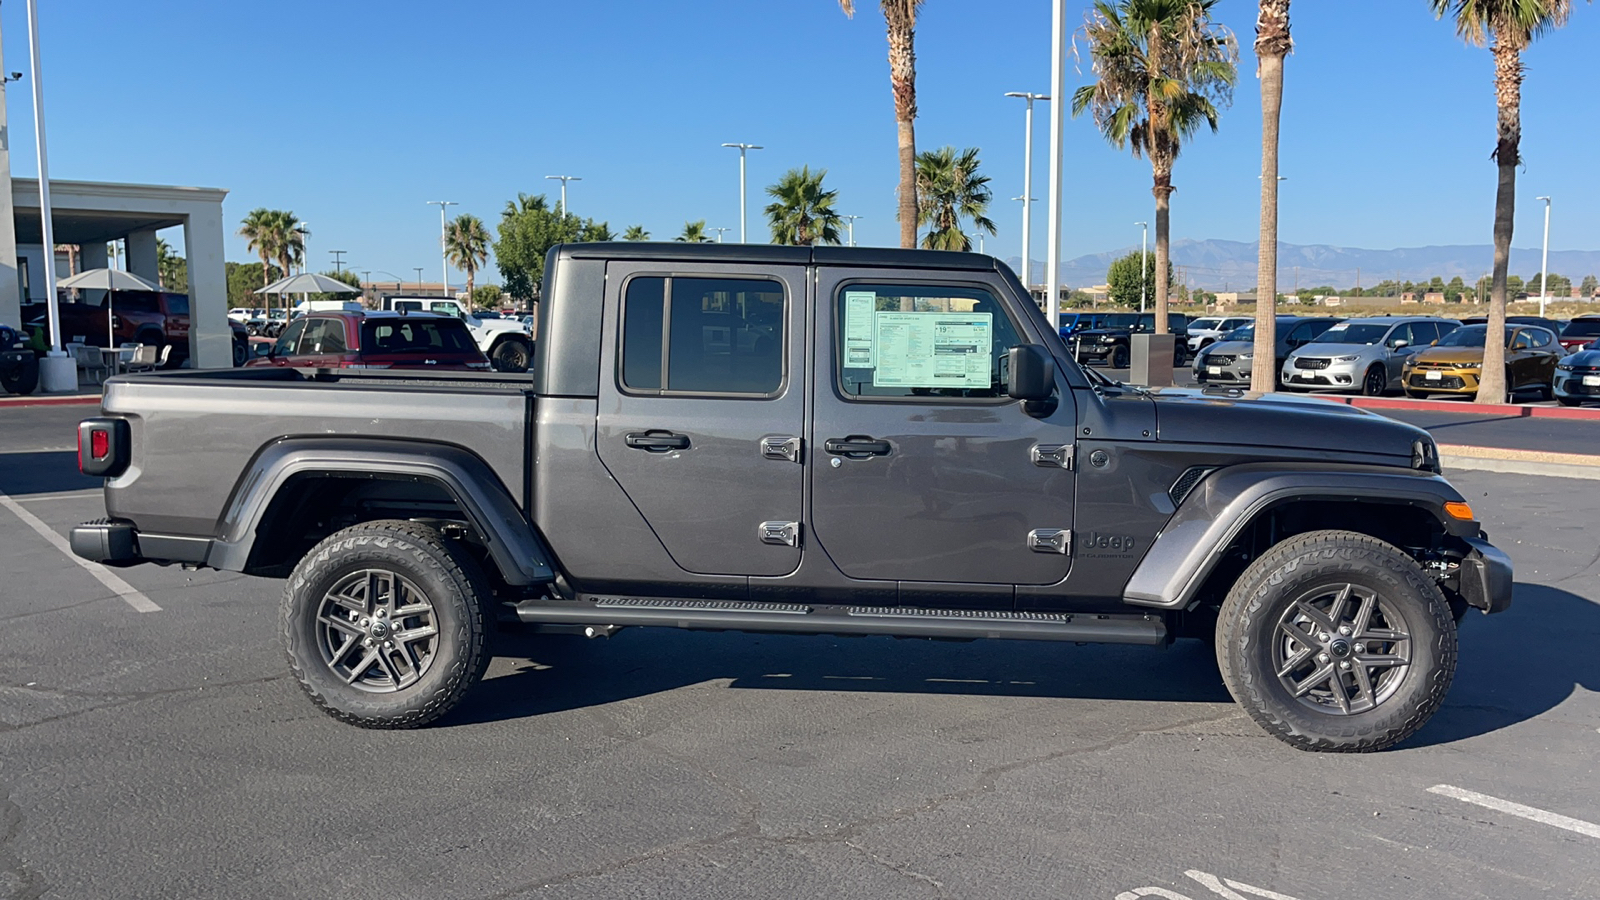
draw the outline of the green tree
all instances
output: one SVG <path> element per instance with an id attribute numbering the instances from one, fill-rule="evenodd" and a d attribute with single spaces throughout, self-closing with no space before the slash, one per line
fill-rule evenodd
<path id="1" fill-rule="evenodd" d="M 1457 303 L 1462 302 L 1463 296 L 1468 290 L 1463 279 L 1459 275 L 1454 277 L 1446 286 L 1444 291 L 1448 302 Z"/>
<path id="2" fill-rule="evenodd" d="M 1293 47 L 1290 24 L 1290 0 L 1259 0 L 1255 43 L 1262 110 L 1262 149 L 1260 183 L 1261 193 L 1258 256 L 1258 296 L 1253 352 L 1259 358 L 1266 359 L 1275 355 L 1277 275 L 1279 143 L 1285 60 Z M 1277 373 L 1266 365 L 1252 368 L 1251 387 L 1252 391 L 1267 392 L 1275 390 Z"/>
<path id="3" fill-rule="evenodd" d="M 1071 101 L 1075 117 L 1088 110 L 1101 134 L 1117 149 L 1130 148 L 1135 156 L 1148 159 L 1152 167 L 1154 196 L 1156 201 L 1155 252 L 1160 269 L 1170 260 L 1170 199 L 1173 192 L 1172 169 L 1183 144 L 1204 124 L 1216 131 L 1220 108 L 1229 104 L 1236 75 L 1237 48 L 1232 33 L 1209 18 L 1217 0 L 1104 0 L 1097 0 L 1083 29 L 1091 57 L 1094 81 L 1077 89 Z M 1155 299 L 1155 330 L 1167 331 L 1168 284 L 1158 281 Z"/>
<path id="4" fill-rule="evenodd" d="M 163 239 L 157 239 L 157 260 L 158 284 L 165 290 L 180 292 L 187 292 L 188 288 L 186 259 L 173 253 L 169 244 Z"/>
<path id="5" fill-rule="evenodd" d="M 1600 291 L 1600 279 L 1597 279 L 1595 275 L 1591 274 L 1584 277 L 1580 285 L 1580 294 L 1585 297 L 1593 297 L 1597 291 Z"/>
<path id="6" fill-rule="evenodd" d="M 536 298 L 544 270 L 545 254 L 556 244 L 584 240 L 611 240 L 607 223 L 581 218 L 569 213 L 561 214 L 551 207 L 544 196 L 519 193 L 516 199 L 507 202 L 503 210 L 497 238 L 491 246 L 507 293 L 518 303 L 528 303 Z"/>
<path id="7" fill-rule="evenodd" d="M 479 285 L 470 292 L 470 301 L 475 308 L 497 308 L 502 304 L 504 294 L 500 285 Z"/>
<path id="8" fill-rule="evenodd" d="M 1141 269 L 1141 251 L 1134 251 L 1113 261 L 1108 270 L 1109 303 L 1139 309 L 1142 299 L 1147 303 L 1156 296 L 1157 266 L 1153 253 L 1143 253 L 1144 261 Z M 1171 261 L 1167 265 L 1167 281 L 1169 288 L 1173 285 Z"/>
<path id="9" fill-rule="evenodd" d="M 681 234 L 673 239 L 677 242 L 694 243 L 711 243 L 712 239 L 707 234 L 707 228 L 706 219 L 689 222 L 687 220 Z"/>
<path id="10" fill-rule="evenodd" d="M 1446 285 L 1441 276 L 1434 276 L 1426 287 L 1427 291 L 1431 292 L 1442 293 L 1445 289 Z"/>
<path id="11" fill-rule="evenodd" d="M 284 273 L 273 264 L 263 273 L 263 264 L 258 262 L 247 263 L 225 262 L 225 272 L 230 306 L 253 308 L 266 306 L 266 295 L 253 294 L 256 289 L 281 278 Z"/>
<path id="12" fill-rule="evenodd" d="M 834 207 L 838 191 L 822 189 L 827 169 L 820 169 L 814 174 L 805 166 L 799 169 L 791 169 L 776 183 L 766 188 L 766 193 L 775 200 L 764 209 L 770 225 L 773 244 L 793 245 L 838 244 L 841 219 Z M 911 224 L 914 235 L 915 221 Z"/>
<path id="13" fill-rule="evenodd" d="M 1572 285 L 1570 279 L 1557 273 L 1552 272 L 1549 276 L 1547 292 L 1549 297 L 1564 297 L 1570 294 Z M 1542 289 L 1541 273 L 1536 272 L 1524 282 L 1535 296 Z"/>
<path id="14" fill-rule="evenodd" d="M 891 87 L 895 108 L 899 169 L 898 200 L 898 218 L 901 230 L 901 248 L 916 247 L 919 218 L 915 164 L 916 156 L 913 120 L 917 117 L 914 36 L 917 15 L 924 0 L 879 0 L 886 21 L 889 50 L 888 57 Z M 853 16 L 855 3 L 851 0 L 838 0 L 846 16 Z"/>
<path id="15" fill-rule="evenodd" d="M 264 279 L 273 260 L 277 258 L 281 244 L 287 240 L 288 231 L 292 226 L 292 220 L 285 224 L 283 212 L 262 207 L 254 209 L 242 220 L 238 234 L 247 239 L 247 248 L 261 258 L 261 273 Z M 271 281 L 264 281 L 260 286 L 266 286 Z"/>
<path id="16" fill-rule="evenodd" d="M 998 233 L 995 225 L 986 215 L 992 196 L 988 176 L 978 174 L 980 163 L 977 148 L 967 148 L 958 154 L 952 145 L 919 154 L 916 159 L 916 178 L 920 224 L 929 228 L 922 240 L 922 248 L 969 252 L 973 245 L 962 227 L 962 219 L 971 219 L 975 230 L 986 230 L 992 235 Z"/>
<path id="17" fill-rule="evenodd" d="M 479 268 L 487 263 L 489 248 L 493 240 L 480 218 L 470 214 L 463 213 L 450 222 L 445 231 L 444 246 L 446 259 L 465 274 L 468 296 L 472 295 L 475 285 L 475 276 Z"/>
<path id="18" fill-rule="evenodd" d="M 1451 16 L 1459 37 L 1473 46 L 1488 45 L 1494 62 L 1497 117 L 1495 149 L 1492 154 L 1498 173 L 1493 232 L 1494 249 L 1488 327 L 1489 334 L 1498 334 L 1503 330 L 1507 302 L 1509 253 L 1513 237 L 1516 168 L 1520 160 L 1520 96 L 1524 70 L 1521 55 L 1536 37 L 1565 24 L 1572 10 L 1572 0 L 1427 0 L 1436 17 Z M 1504 342 L 1490 339 L 1485 346 L 1480 386 L 1476 398 L 1479 403 L 1502 403 L 1506 395 Z"/>
<path id="19" fill-rule="evenodd" d="M 641 225 L 634 225 L 628 227 L 621 238 L 625 241 L 649 241 L 651 236 L 649 232 Z"/>

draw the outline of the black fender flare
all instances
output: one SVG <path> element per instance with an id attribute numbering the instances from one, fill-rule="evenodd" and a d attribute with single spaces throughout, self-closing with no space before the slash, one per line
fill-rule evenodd
<path id="1" fill-rule="evenodd" d="M 284 438 L 267 445 L 239 478 L 219 521 L 206 564 L 214 568 L 242 571 L 248 563 L 262 518 L 283 485 L 297 475 L 314 474 L 353 478 L 381 477 L 429 481 L 441 487 L 453 497 L 483 542 L 503 579 L 511 585 L 532 585 L 553 582 L 556 573 L 551 552 L 495 473 L 482 459 L 462 448 L 434 442 L 367 438 Z"/>
<path id="2" fill-rule="evenodd" d="M 1188 495 L 1153 542 L 1124 588 L 1123 600 L 1128 604 L 1169 609 L 1183 609 L 1195 596 L 1229 545 L 1255 517 L 1276 506 L 1303 500 L 1385 504 L 1418 507 L 1433 515 L 1448 534 L 1464 539 L 1480 536 L 1479 522 L 1454 518 L 1444 510 L 1445 503 L 1464 502 L 1462 495 L 1442 477 L 1427 471 L 1368 465 L 1324 463 L 1308 464 L 1255 463 L 1222 468 L 1206 476 Z"/>

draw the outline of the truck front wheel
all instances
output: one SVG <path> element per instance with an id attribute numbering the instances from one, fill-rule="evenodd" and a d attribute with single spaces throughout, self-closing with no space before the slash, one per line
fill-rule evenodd
<path id="1" fill-rule="evenodd" d="M 1458 637 L 1448 600 L 1412 559 L 1392 545 L 1362 534 L 1342 531 L 1319 531 L 1295 536 L 1276 545 L 1246 568 L 1222 604 L 1216 640 L 1220 668 L 1229 691 L 1256 723 L 1269 733 L 1300 750 L 1364 752 L 1387 749 L 1415 733 L 1438 709 L 1454 677 Z"/>
<path id="2" fill-rule="evenodd" d="M 327 537 L 300 561 L 288 581 L 283 608 L 282 625 L 290 669 L 314 704 L 341 722 L 369 728 L 408 728 L 426 725 L 453 710 L 479 681 L 490 659 L 484 602 L 490 595 L 479 567 L 465 554 L 457 551 L 432 528 L 403 520 L 380 520 L 355 525 Z"/>
<path id="3" fill-rule="evenodd" d="M 531 349 L 526 342 L 515 338 L 501 340 L 491 349 L 490 360 L 496 371 L 518 373 L 527 371 L 531 363 L 532 355 Z"/>

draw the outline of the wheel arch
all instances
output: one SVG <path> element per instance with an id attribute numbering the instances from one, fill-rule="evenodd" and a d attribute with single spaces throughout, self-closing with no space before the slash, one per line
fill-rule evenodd
<path id="1" fill-rule="evenodd" d="M 554 560 L 545 543 L 488 464 L 469 451 L 451 445 L 422 441 L 360 438 L 288 438 L 266 445 L 240 476 L 219 521 L 205 564 L 216 568 L 265 575 L 283 575 L 318 541 L 343 527 L 372 519 L 412 518 L 460 522 L 483 549 L 488 563 L 506 585 L 530 586 L 555 580 Z"/>
<path id="2" fill-rule="evenodd" d="M 1464 500 L 1444 478 L 1425 471 L 1373 466 L 1325 464 L 1289 468 L 1276 464 L 1250 464 L 1226 468 L 1210 474 L 1196 486 L 1149 548 L 1124 589 L 1123 600 L 1128 604 L 1177 610 L 1220 596 L 1246 565 L 1270 545 L 1295 534 L 1332 528 L 1366 534 L 1404 548 L 1434 547 L 1445 542 L 1461 544 L 1481 534 L 1478 521 L 1455 519 L 1445 511 L 1445 504 Z"/>

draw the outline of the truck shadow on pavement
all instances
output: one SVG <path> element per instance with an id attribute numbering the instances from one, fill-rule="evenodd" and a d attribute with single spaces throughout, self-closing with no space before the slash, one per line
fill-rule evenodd
<path id="1" fill-rule="evenodd" d="M 1455 681 L 1442 708 L 1420 732 L 1400 746 L 1415 747 L 1445 744 L 1494 732 L 1534 718 L 1560 705 L 1579 687 L 1600 692 L 1600 604 L 1557 587 L 1518 582 L 1510 609 L 1487 619 L 1475 611 L 1469 611 L 1460 631 L 1460 657 Z M 1581 574 L 1572 577 L 1594 579 L 1593 575 Z"/>
<path id="2" fill-rule="evenodd" d="M 872 637 L 795 636 L 758 634 L 716 634 L 666 629 L 627 629 L 604 641 L 512 631 L 497 633 L 496 668 L 459 710 L 439 723 L 445 727 L 525 717 L 602 705 L 717 680 L 730 680 L 730 689 L 1133 700 L 1184 703 L 1231 703 L 1208 644 L 1182 639 L 1167 649 L 1000 640 L 964 643 Z M 502 673 L 508 661 L 516 671 Z"/>
<path id="3" fill-rule="evenodd" d="M 78 470 L 76 453 L 70 450 L 62 451 L 29 451 L 0 454 L 0 492 L 14 497 L 38 494 L 94 489 L 103 486 L 104 479 L 82 475 Z"/>

